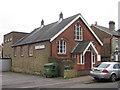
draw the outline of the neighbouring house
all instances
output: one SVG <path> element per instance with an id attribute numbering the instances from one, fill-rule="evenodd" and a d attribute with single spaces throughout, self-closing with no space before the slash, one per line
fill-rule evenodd
<path id="1" fill-rule="evenodd" d="M 16 42 L 16 43 L 12 45 L 13 47 L 13 51 L 11 52 L 14 52 L 12 59 L 12 63 L 14 71 L 23 72 L 28 72 L 44 74 L 44 64 L 51 62 L 52 62 L 53 58 L 50 62 L 49 59 L 50 57 L 57 58 L 59 61 L 63 59 L 65 60 L 67 59 L 68 61 L 73 58 L 74 58 L 75 61 L 74 68 L 77 72 L 81 70 L 90 70 L 90 68 L 99 63 L 100 63 L 101 59 L 101 46 L 103 46 L 103 43 L 93 31 L 81 14 L 77 14 L 70 17 L 64 19 L 62 13 L 60 13 L 59 18 L 59 20 L 50 24 L 46 25 L 44 25 L 44 20 L 41 21 L 41 26 L 32 31 L 32 32 Z"/>
<path id="2" fill-rule="evenodd" d="M 3 46 L 1 45 L 0 45 L 0 58 L 2 58 L 3 52 L 2 54 L 3 50 Z"/>
<path id="3" fill-rule="evenodd" d="M 11 32 L 4 35 L 4 39 L 3 48 L 4 46 L 3 51 L 3 58 L 12 58 L 13 54 L 12 56 L 13 53 L 12 50 L 12 46 L 15 42 L 16 44 L 16 40 L 17 41 L 23 37 L 27 34 L 29 33 L 18 32 L 14 31 Z"/>
<path id="4" fill-rule="evenodd" d="M 91 26 L 93 30 L 103 43 L 103 46 L 101 50 L 102 54 L 102 61 L 120 61 L 120 34 L 119 30 L 115 30 L 115 22 L 111 21 L 109 23 L 109 28 L 98 25 L 97 26 L 97 21 L 96 24 Z"/>

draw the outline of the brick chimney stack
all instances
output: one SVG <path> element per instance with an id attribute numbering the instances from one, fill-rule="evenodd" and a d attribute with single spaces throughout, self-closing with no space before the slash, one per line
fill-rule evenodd
<path id="1" fill-rule="evenodd" d="M 59 20 L 62 21 L 63 19 L 63 15 L 62 11 L 59 15 Z"/>
<path id="2" fill-rule="evenodd" d="M 44 25 L 44 20 L 42 19 L 41 23 L 41 27 L 45 26 Z"/>
<path id="3" fill-rule="evenodd" d="M 109 24 L 109 29 L 111 30 L 115 30 L 115 22 L 114 21 L 110 21 Z"/>

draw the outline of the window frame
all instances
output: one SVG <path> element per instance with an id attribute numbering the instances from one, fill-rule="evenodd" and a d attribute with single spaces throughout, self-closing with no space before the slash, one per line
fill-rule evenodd
<path id="1" fill-rule="evenodd" d="M 33 47 L 34 46 L 30 45 L 28 47 L 28 54 L 29 56 L 33 56 Z"/>
<path id="2" fill-rule="evenodd" d="M 81 63 L 79 64 L 84 64 L 85 62 L 84 55 L 81 54 Z"/>
<path id="3" fill-rule="evenodd" d="M 76 25 L 75 23 L 74 30 L 74 39 L 77 41 L 83 41 L 83 31 L 81 26 L 78 22 Z"/>
<path id="4" fill-rule="evenodd" d="M 92 53 L 92 64 L 95 64 L 96 58 L 96 57 L 95 53 Z"/>
<path id="5" fill-rule="evenodd" d="M 118 51 L 119 45 L 119 39 L 117 38 L 115 38 L 115 51 Z"/>
<path id="6" fill-rule="evenodd" d="M 22 45 L 20 48 L 20 55 L 23 56 L 24 56 L 24 47 Z"/>
<path id="7" fill-rule="evenodd" d="M 59 40 L 58 43 L 57 53 L 60 54 L 66 54 L 66 41 L 64 40 Z M 62 51 L 62 52 L 61 53 L 61 51 Z"/>
<path id="8" fill-rule="evenodd" d="M 14 55 L 16 58 L 17 54 L 17 47 L 14 47 Z"/>

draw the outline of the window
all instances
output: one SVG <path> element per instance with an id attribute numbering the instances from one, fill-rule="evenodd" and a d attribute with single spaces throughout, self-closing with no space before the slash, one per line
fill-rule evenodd
<path id="1" fill-rule="evenodd" d="M 84 57 L 85 56 L 81 55 L 81 64 L 84 64 Z"/>
<path id="2" fill-rule="evenodd" d="M 112 67 L 115 69 L 120 69 L 120 64 L 116 64 Z"/>
<path id="3" fill-rule="evenodd" d="M 24 56 L 24 50 L 23 46 L 21 46 L 20 55 L 23 56 Z"/>
<path id="4" fill-rule="evenodd" d="M 14 47 L 14 56 L 17 56 L 17 49 L 18 48 Z"/>
<path id="5" fill-rule="evenodd" d="M 117 52 L 118 50 L 118 46 L 119 48 L 118 43 L 118 38 L 116 38 L 115 41 L 115 46 Z"/>
<path id="6" fill-rule="evenodd" d="M 96 54 L 92 53 L 92 63 L 95 64 L 95 55 Z"/>
<path id="7" fill-rule="evenodd" d="M 101 64 L 97 67 L 100 68 L 107 68 L 111 65 L 109 64 Z"/>
<path id="8" fill-rule="evenodd" d="M 75 36 L 75 40 L 82 41 L 83 40 L 83 36 L 82 27 L 81 28 L 80 24 L 76 24 L 74 28 Z"/>
<path id="9" fill-rule="evenodd" d="M 7 42 L 6 38 L 4 42 L 6 43 Z"/>
<path id="10" fill-rule="evenodd" d="M 29 45 L 28 49 L 29 51 L 28 50 L 29 56 L 33 56 L 33 46 Z"/>
<path id="11" fill-rule="evenodd" d="M 59 40 L 58 43 L 58 54 L 66 54 L 66 42 L 63 40 Z"/>
<path id="12" fill-rule="evenodd" d="M 12 37 L 11 36 L 10 41 L 12 41 Z"/>

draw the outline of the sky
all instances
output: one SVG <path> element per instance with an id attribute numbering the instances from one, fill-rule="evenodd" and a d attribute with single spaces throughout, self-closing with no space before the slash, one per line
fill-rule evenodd
<path id="1" fill-rule="evenodd" d="M 116 31 L 118 28 L 118 4 L 119 0 L 0 0 L 0 45 L 3 41 L 3 35 L 8 33 L 12 31 L 27 32 L 29 33 L 36 28 L 40 26 L 42 18 L 44 20 L 44 24 L 46 25 L 48 24 L 59 20 L 59 15 L 61 11 L 63 14 L 63 18 L 67 18 L 68 17 L 76 14 L 81 13 L 82 15 L 88 23 L 90 25 L 95 23 L 96 21 L 99 25 L 103 26 L 108 27 L 109 20 L 110 21 L 114 21 L 116 26 L 115 27 Z"/>

